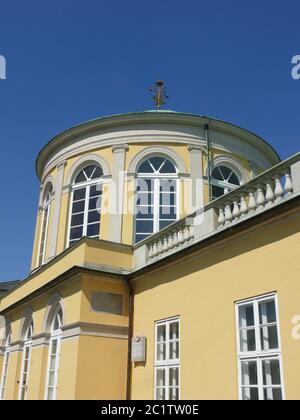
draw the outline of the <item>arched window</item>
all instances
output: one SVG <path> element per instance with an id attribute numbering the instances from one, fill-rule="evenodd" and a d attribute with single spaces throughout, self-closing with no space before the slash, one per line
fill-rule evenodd
<path id="1" fill-rule="evenodd" d="M 215 199 L 224 195 L 228 193 L 236 188 L 240 186 L 241 182 L 236 172 L 232 169 L 224 165 L 219 165 L 214 168 L 212 172 L 211 182 L 212 188 L 212 199 Z"/>
<path id="2" fill-rule="evenodd" d="M 62 310 L 60 307 L 55 313 L 51 324 L 50 331 L 49 353 L 48 358 L 48 364 L 46 384 L 46 389 L 45 400 L 56 400 L 57 394 L 59 366 L 60 358 L 61 338 L 62 334 L 63 316 Z"/>
<path id="3" fill-rule="evenodd" d="M 27 395 L 28 385 L 28 380 L 30 367 L 31 355 L 32 344 L 33 328 L 33 322 L 31 321 L 28 326 L 25 333 L 24 340 L 24 346 L 23 351 L 22 364 L 20 380 L 19 396 L 19 400 L 25 400 Z"/>
<path id="4" fill-rule="evenodd" d="M 154 233 L 162 229 L 175 221 L 178 216 L 178 171 L 174 164 L 168 158 L 159 156 L 153 156 L 142 161 L 138 168 L 137 173 L 136 202 L 135 242 L 139 242 Z"/>
<path id="5" fill-rule="evenodd" d="M 89 165 L 82 170 L 77 176 L 72 187 L 72 197 L 68 245 L 70 246 L 85 236 L 92 238 L 99 238 L 100 228 L 102 189 L 102 182 L 101 178 L 103 174 L 102 169 L 97 165 Z"/>
<path id="6" fill-rule="evenodd" d="M 42 208 L 42 217 L 41 232 L 39 249 L 38 258 L 38 266 L 40 266 L 45 263 L 46 252 L 48 239 L 48 230 L 49 226 L 50 210 L 51 203 L 53 196 L 53 189 L 52 185 L 50 185 L 46 193 Z"/>
<path id="7" fill-rule="evenodd" d="M 9 363 L 10 354 L 11 350 L 12 333 L 11 330 L 10 330 L 7 336 L 5 347 L 4 359 L 3 363 L 2 374 L 0 390 L 0 400 L 4 400 L 5 393 L 5 389 L 7 378 Z"/>

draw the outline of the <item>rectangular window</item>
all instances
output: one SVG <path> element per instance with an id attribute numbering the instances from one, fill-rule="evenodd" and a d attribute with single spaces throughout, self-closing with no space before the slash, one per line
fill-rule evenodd
<path id="1" fill-rule="evenodd" d="M 240 396 L 242 400 L 280 400 L 284 399 L 283 388 L 282 362 L 279 335 L 277 302 L 276 295 L 273 294 L 237 303 L 236 308 L 238 339 L 238 353 Z"/>
<path id="2" fill-rule="evenodd" d="M 155 400 L 179 400 L 180 396 L 180 364 L 179 360 L 180 356 L 180 330 L 179 317 L 167 320 L 156 322 L 155 361 Z"/>

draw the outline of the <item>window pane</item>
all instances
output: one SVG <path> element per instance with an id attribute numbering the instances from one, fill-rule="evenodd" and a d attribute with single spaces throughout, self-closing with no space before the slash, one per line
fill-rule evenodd
<path id="1" fill-rule="evenodd" d="M 165 388 L 157 388 L 156 391 L 156 400 L 165 400 Z"/>
<path id="2" fill-rule="evenodd" d="M 149 206 L 145 206 L 141 207 L 137 207 L 137 211 L 136 218 L 139 219 L 153 219 L 153 208 Z"/>
<path id="3" fill-rule="evenodd" d="M 81 171 L 76 178 L 75 183 L 75 184 L 78 183 L 84 182 L 86 181 L 86 177 L 83 171 Z"/>
<path id="4" fill-rule="evenodd" d="M 218 186 L 212 185 L 212 195 L 213 199 L 215 199 L 224 195 L 224 188 Z"/>
<path id="5" fill-rule="evenodd" d="M 242 381 L 242 385 L 257 385 L 258 383 L 257 366 L 257 362 L 255 361 L 243 361 L 242 363 L 241 361 Z"/>
<path id="6" fill-rule="evenodd" d="M 150 192 L 139 192 L 137 196 L 136 205 L 138 206 L 142 205 L 145 206 L 149 205 L 153 205 L 154 201 L 154 194 Z"/>
<path id="7" fill-rule="evenodd" d="M 70 240 L 77 239 L 81 238 L 82 236 L 83 231 L 83 227 L 77 227 L 75 228 L 71 228 L 70 233 Z"/>
<path id="8" fill-rule="evenodd" d="M 160 219 L 176 219 L 177 214 L 176 207 L 163 206 L 165 207 L 160 207 L 160 213 L 159 215 Z"/>
<path id="9" fill-rule="evenodd" d="M 89 201 L 89 210 L 98 209 L 102 208 L 101 207 L 101 197 L 94 197 L 96 198 L 91 198 Z"/>
<path id="10" fill-rule="evenodd" d="M 166 340 L 166 325 L 158 325 L 157 330 L 157 342 L 165 342 Z"/>
<path id="11" fill-rule="evenodd" d="M 176 173 L 176 169 L 172 162 L 171 162 L 168 160 L 166 160 L 160 171 L 160 173 L 166 174 L 167 173 Z"/>
<path id="12" fill-rule="evenodd" d="M 170 368 L 169 371 L 169 386 L 174 387 L 179 385 L 179 368 Z"/>
<path id="13" fill-rule="evenodd" d="M 86 193 L 86 188 L 80 188 L 82 189 L 78 189 L 74 190 L 73 199 L 75 201 L 85 199 Z"/>
<path id="14" fill-rule="evenodd" d="M 253 304 L 246 304 L 248 305 L 243 305 L 239 307 L 239 325 L 242 329 L 244 327 L 254 326 L 254 311 Z"/>
<path id="15" fill-rule="evenodd" d="M 281 385 L 280 370 L 280 364 L 278 359 L 273 359 L 269 360 L 263 360 L 262 362 L 263 376 L 263 384 L 266 385 Z"/>
<path id="16" fill-rule="evenodd" d="M 273 350 L 278 348 L 279 346 L 278 340 L 277 325 L 272 325 L 274 326 L 270 326 L 262 327 L 260 328 L 261 346 L 262 350 Z"/>
<path id="17" fill-rule="evenodd" d="M 166 384 L 166 373 L 165 369 L 156 369 L 156 386 L 159 387 L 164 387 Z"/>
<path id="18" fill-rule="evenodd" d="M 265 388 L 264 391 L 264 400 L 281 400 L 283 399 L 282 395 L 282 391 L 281 388 Z"/>
<path id="19" fill-rule="evenodd" d="M 179 400 L 179 388 L 169 388 L 169 400 Z"/>
<path id="20" fill-rule="evenodd" d="M 151 220 L 137 220 L 136 223 L 136 232 L 139 233 L 152 233 L 153 231 L 153 221 Z"/>
<path id="21" fill-rule="evenodd" d="M 90 187 L 90 197 L 100 196 L 102 193 L 102 185 L 100 184 L 96 184 L 98 185 L 94 185 Z"/>
<path id="22" fill-rule="evenodd" d="M 176 204 L 176 195 L 175 193 L 165 192 L 160 192 L 160 205 L 167 206 L 175 206 Z"/>
<path id="23" fill-rule="evenodd" d="M 162 361 L 166 360 L 166 344 L 157 344 L 157 359 L 158 361 Z"/>
<path id="24" fill-rule="evenodd" d="M 143 191 L 148 192 L 153 191 L 154 187 L 153 186 L 154 181 L 153 180 L 145 179 L 139 179 L 141 178 L 137 179 L 137 191 Z"/>
<path id="25" fill-rule="evenodd" d="M 95 210 L 97 211 L 90 211 L 88 214 L 88 223 L 98 222 L 100 219 L 100 215 L 99 211 Z"/>
<path id="26" fill-rule="evenodd" d="M 272 300 L 264 302 L 259 303 L 259 308 L 260 324 L 275 323 L 276 321 L 276 313 L 275 302 L 273 298 Z"/>
<path id="27" fill-rule="evenodd" d="M 145 239 L 149 237 L 149 234 L 136 234 L 135 237 L 135 243 L 137 243 L 144 240 Z"/>
<path id="28" fill-rule="evenodd" d="M 176 342 L 170 342 L 169 347 L 169 359 L 171 360 L 175 360 L 179 358 L 179 341 L 174 341 Z"/>
<path id="29" fill-rule="evenodd" d="M 170 225 L 170 224 L 174 223 L 175 220 L 174 219 L 172 220 L 164 220 L 160 221 L 159 226 L 160 230 Z"/>
<path id="30" fill-rule="evenodd" d="M 85 200 L 81 200 L 83 201 L 80 201 L 73 203 L 72 211 L 73 215 L 75 213 L 79 213 L 84 211 L 85 205 Z"/>
<path id="31" fill-rule="evenodd" d="M 88 179 L 90 179 L 92 174 L 93 174 L 96 168 L 96 166 L 95 165 L 91 165 L 87 167 L 84 170 L 85 173 Z"/>
<path id="32" fill-rule="evenodd" d="M 153 157 L 149 159 L 149 160 L 157 172 L 159 170 L 162 165 L 165 161 L 167 159 L 160 157 Z"/>
<path id="33" fill-rule="evenodd" d="M 102 168 L 101 168 L 98 166 L 97 166 L 93 174 L 91 179 L 95 179 L 100 178 L 103 174 Z"/>
<path id="34" fill-rule="evenodd" d="M 87 228 L 87 236 L 89 237 L 94 236 L 98 236 L 100 231 L 100 223 L 96 223 L 96 224 L 89 225 Z"/>
<path id="35" fill-rule="evenodd" d="M 82 214 L 73 215 L 71 219 L 71 225 L 74 226 L 78 226 L 83 225 L 84 217 L 84 213 L 80 213 Z"/>
<path id="36" fill-rule="evenodd" d="M 178 339 L 179 337 L 179 323 L 177 322 L 171 322 L 169 326 L 169 339 L 171 340 Z"/>
<path id="37" fill-rule="evenodd" d="M 258 388 L 254 387 L 256 388 L 243 388 L 242 393 L 242 399 L 245 400 L 259 400 L 259 395 Z"/>
<path id="38" fill-rule="evenodd" d="M 154 172 L 153 169 L 150 164 L 148 160 L 145 161 L 139 166 L 138 171 L 140 173 L 152 173 Z"/>
<path id="39" fill-rule="evenodd" d="M 243 352 L 248 352 L 255 351 L 256 349 L 256 343 L 255 330 L 254 328 L 252 329 L 241 329 L 240 332 L 240 351 Z"/>

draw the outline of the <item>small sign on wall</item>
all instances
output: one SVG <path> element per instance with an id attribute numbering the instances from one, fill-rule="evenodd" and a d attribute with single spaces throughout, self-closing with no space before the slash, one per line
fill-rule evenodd
<path id="1" fill-rule="evenodd" d="M 132 346 L 131 361 L 134 362 L 146 362 L 146 337 L 144 336 L 136 336 L 132 338 Z"/>

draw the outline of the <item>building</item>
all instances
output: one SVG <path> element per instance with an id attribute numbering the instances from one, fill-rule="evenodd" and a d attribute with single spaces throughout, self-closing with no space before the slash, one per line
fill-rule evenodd
<path id="1" fill-rule="evenodd" d="M 72 128 L 54 137 L 37 156 L 36 169 L 41 185 L 30 276 L 0 297 L 0 312 L 5 322 L 0 359 L 1 399 L 254 399 L 298 399 L 300 386 L 300 328 L 299 200 L 300 194 L 300 153 L 282 162 L 274 149 L 260 137 L 235 125 L 203 116 L 157 110 L 99 118 Z"/>

